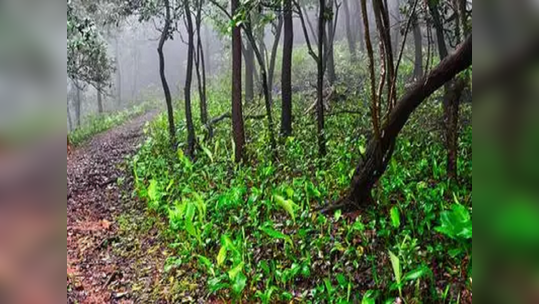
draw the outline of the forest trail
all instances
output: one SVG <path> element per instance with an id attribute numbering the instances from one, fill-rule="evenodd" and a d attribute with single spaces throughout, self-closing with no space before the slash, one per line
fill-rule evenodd
<path id="1" fill-rule="evenodd" d="M 131 199 L 132 187 L 132 180 L 126 172 L 127 168 L 125 159 L 136 152 L 138 145 L 144 138 L 143 128 L 146 123 L 155 117 L 157 111 L 152 111 L 129 121 L 123 125 L 105 132 L 96 136 L 87 143 L 73 151 L 67 158 L 67 303 L 133 303 L 127 300 L 129 289 L 124 283 L 130 276 L 124 272 L 126 261 L 112 251 L 118 239 L 118 226 L 115 220 L 119 215 L 137 208 L 137 202 Z"/>

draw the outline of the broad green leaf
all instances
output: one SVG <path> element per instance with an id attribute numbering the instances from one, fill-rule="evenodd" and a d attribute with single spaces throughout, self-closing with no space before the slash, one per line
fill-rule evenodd
<path id="1" fill-rule="evenodd" d="M 238 274 L 242 271 L 244 266 L 244 262 L 240 262 L 240 263 L 230 270 L 229 270 L 228 274 L 230 279 L 233 280 L 235 279 Z"/>
<path id="2" fill-rule="evenodd" d="M 213 276 L 215 276 L 215 273 L 213 269 L 213 264 L 209 259 L 204 256 L 200 255 L 198 255 L 199 262 L 203 265 L 208 268 L 208 269 Z"/>
<path id="3" fill-rule="evenodd" d="M 211 163 L 215 162 L 214 161 L 213 154 L 211 152 L 207 147 L 203 146 L 202 145 L 202 149 L 205 153 L 210 159 Z"/>
<path id="4" fill-rule="evenodd" d="M 396 283 L 397 281 L 397 285 L 400 285 L 402 277 L 401 274 L 401 270 L 400 261 L 399 259 L 393 252 L 389 251 L 389 253 L 391 264 L 394 272 Z"/>
<path id="5" fill-rule="evenodd" d="M 160 199 L 159 194 L 158 185 L 156 180 L 152 179 L 150 182 L 150 184 L 147 191 L 148 192 L 148 196 L 151 201 L 156 201 Z"/>
<path id="6" fill-rule="evenodd" d="M 227 252 L 227 248 L 225 246 L 221 246 L 221 247 L 218 254 L 217 259 L 217 265 L 220 266 L 223 264 L 226 259 Z"/>
<path id="7" fill-rule="evenodd" d="M 399 210 L 395 205 L 390 211 L 391 222 L 393 227 L 395 228 L 399 228 L 400 226 L 400 214 Z"/>
<path id="8" fill-rule="evenodd" d="M 336 222 L 338 222 L 342 215 L 342 209 L 341 211 L 340 209 L 336 211 L 334 217 Z"/>
<path id="9" fill-rule="evenodd" d="M 274 198 L 278 205 L 286 211 L 288 212 L 294 222 L 295 222 L 295 210 L 297 207 L 297 205 L 291 200 L 285 200 L 282 196 L 276 195 L 274 195 Z"/>
<path id="10" fill-rule="evenodd" d="M 274 239 L 282 239 L 289 243 L 293 248 L 293 246 L 292 239 L 288 236 L 282 233 L 271 228 L 263 227 L 265 228 L 259 228 L 260 230 L 264 232 L 268 235 Z"/>
<path id="11" fill-rule="evenodd" d="M 233 292 L 236 294 L 241 294 L 244 289 L 246 285 L 247 279 L 243 272 L 239 272 L 235 278 L 234 281 L 232 288 Z"/>
<path id="12" fill-rule="evenodd" d="M 404 276 L 403 281 L 413 281 L 426 276 L 430 276 L 432 273 L 430 269 L 426 266 L 423 266 L 409 272 Z"/>
<path id="13" fill-rule="evenodd" d="M 376 300 L 375 294 L 371 289 L 364 294 L 361 304 L 375 304 L 375 298 Z"/>

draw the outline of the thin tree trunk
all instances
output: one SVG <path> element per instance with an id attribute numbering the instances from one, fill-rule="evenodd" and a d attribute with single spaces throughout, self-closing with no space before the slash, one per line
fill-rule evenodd
<path id="1" fill-rule="evenodd" d="M 81 99 L 82 97 L 81 90 L 77 82 L 73 81 L 76 91 L 75 110 L 76 126 L 79 127 L 81 126 L 81 105 L 82 101 Z"/>
<path id="2" fill-rule="evenodd" d="M 97 87 L 97 97 L 98 113 L 101 114 L 103 113 L 103 102 L 102 89 L 101 84 L 98 84 Z"/>
<path id="3" fill-rule="evenodd" d="M 355 37 L 359 44 L 358 47 L 360 53 L 364 52 L 365 50 L 365 44 L 364 37 L 362 34 L 364 31 L 364 26 L 362 20 L 361 0 L 351 0 L 352 2 L 352 6 L 351 8 L 353 12 L 352 16 L 354 16 L 353 21 Z"/>
<path id="4" fill-rule="evenodd" d="M 163 50 L 164 45 L 167 40 L 170 29 L 171 16 L 170 13 L 170 5 L 169 0 L 164 0 L 165 6 L 165 20 L 158 46 L 159 64 L 159 72 L 165 97 L 165 101 L 167 106 L 167 110 L 169 129 L 170 143 L 172 148 L 175 149 L 176 147 L 176 133 L 174 119 L 174 115 L 172 103 L 172 99 L 165 73 L 165 59 L 164 55 Z"/>
<path id="5" fill-rule="evenodd" d="M 199 95 L 200 116 L 201 122 L 207 129 L 209 137 L 213 137 L 213 132 L 212 127 L 208 123 L 208 112 L 207 108 L 206 87 L 206 80 L 205 61 L 204 52 L 202 44 L 201 30 L 202 22 L 202 6 L 203 2 L 202 0 L 198 0 L 197 6 L 196 23 L 196 29 L 197 41 L 195 62 Z"/>
<path id="6" fill-rule="evenodd" d="M 244 124 L 242 110 L 242 70 L 241 66 L 242 60 L 242 51 L 241 32 L 240 27 L 237 25 L 232 28 L 232 121 L 233 135 L 235 146 L 235 161 L 238 163 L 242 161 L 244 157 L 244 152 L 243 152 L 245 143 Z M 239 11 L 239 0 L 231 0 L 231 5 L 232 17 Z"/>
<path id="7" fill-rule="evenodd" d="M 272 49 L 270 61 L 268 75 L 268 85 L 270 89 L 270 103 L 273 104 L 273 91 L 274 75 L 277 53 L 283 26 L 283 18 L 281 14 L 278 19 L 278 23 L 276 27 L 276 30 L 273 44 Z"/>
<path id="8" fill-rule="evenodd" d="M 246 102 L 249 103 L 254 100 L 254 68 L 255 70 L 254 63 L 255 59 L 253 50 L 249 42 L 244 43 L 245 47 L 244 49 L 245 69 L 245 94 Z"/>
<path id="9" fill-rule="evenodd" d="M 349 211 L 358 209 L 373 201 L 371 191 L 380 178 L 384 173 L 391 158 L 397 137 L 413 112 L 434 92 L 472 64 L 472 36 L 470 35 L 457 49 L 455 53 L 447 57 L 433 70 L 427 75 L 415 83 L 411 89 L 398 101 L 396 105 L 389 114 L 387 121 L 382 132 L 383 136 L 378 140 L 374 138 L 369 142 L 366 153 L 356 168 L 353 176 L 348 194 L 335 204 L 323 210 L 325 212 L 330 212 L 339 209 L 343 209 Z"/>
<path id="10" fill-rule="evenodd" d="M 415 80 L 420 79 L 423 75 L 423 51 L 422 38 L 421 29 L 419 25 L 417 14 L 414 14 L 413 19 L 413 32 L 415 52 L 414 75 Z"/>
<path id="11" fill-rule="evenodd" d="M 317 122 L 318 130 L 317 138 L 318 136 L 319 155 L 321 158 L 325 156 L 327 152 L 326 147 L 325 133 L 324 102 L 324 98 L 323 94 L 324 88 L 324 70 L 325 72 L 324 59 L 325 55 L 324 48 L 324 40 L 325 26 L 326 24 L 324 16 L 325 10 L 325 0 L 319 0 L 318 30 L 318 55 L 317 68 L 318 72 L 317 81 Z"/>
<path id="12" fill-rule="evenodd" d="M 73 129 L 73 122 L 70 109 L 70 103 L 68 98 L 67 103 L 67 111 L 68 127 L 69 128 L 68 131 L 69 131 L 68 133 L 72 131 Z"/>
<path id="13" fill-rule="evenodd" d="M 184 1 L 184 8 L 187 27 L 188 37 L 188 48 L 187 65 L 185 83 L 184 91 L 185 105 L 185 110 L 187 129 L 187 145 L 186 156 L 193 158 L 195 150 L 196 142 L 195 131 L 193 122 L 191 102 L 191 97 L 192 77 L 193 73 L 194 51 L 194 31 L 189 1 Z"/>
<path id="14" fill-rule="evenodd" d="M 346 34 L 348 45 L 350 56 L 350 60 L 355 63 L 357 59 L 356 54 L 356 43 L 351 24 L 352 23 L 350 13 L 349 5 L 348 0 L 344 0 L 343 3 L 344 10 L 345 16 L 345 22 Z"/>
<path id="15" fill-rule="evenodd" d="M 292 81 L 291 77 L 292 65 L 292 58 L 294 38 L 292 12 L 292 0 L 284 0 L 284 33 L 283 48 L 282 71 L 281 82 L 282 80 L 282 104 L 281 127 L 281 134 L 286 137 L 292 135 Z"/>
<path id="16" fill-rule="evenodd" d="M 115 41 L 115 52 L 116 74 L 116 83 L 117 95 L 116 108 L 120 110 L 122 103 L 122 76 L 121 72 L 120 57 L 119 40 L 116 36 Z"/>
<path id="17" fill-rule="evenodd" d="M 334 52 L 334 19 L 330 20 L 326 20 L 327 30 L 327 35 L 324 35 L 325 46 L 325 50 L 327 53 L 326 67 L 327 71 L 328 81 L 331 86 L 333 85 L 336 79 L 335 67 Z M 327 9 L 333 11 L 333 0 L 330 0 Z"/>

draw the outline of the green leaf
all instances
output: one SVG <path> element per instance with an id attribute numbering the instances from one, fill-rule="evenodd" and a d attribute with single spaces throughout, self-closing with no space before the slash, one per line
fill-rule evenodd
<path id="1" fill-rule="evenodd" d="M 400 285 L 402 277 L 401 270 L 400 261 L 399 259 L 393 252 L 389 251 L 389 254 L 391 263 L 397 284 L 398 285 Z"/>
<path id="2" fill-rule="evenodd" d="M 201 244 L 202 242 L 200 236 L 198 232 L 193 223 L 193 220 L 195 212 L 195 208 L 194 204 L 190 203 L 187 204 L 185 219 L 185 223 L 186 231 L 192 236 L 196 238 Z"/>
<path id="3" fill-rule="evenodd" d="M 244 289 L 246 285 L 247 279 L 245 275 L 241 272 L 240 272 L 235 278 L 234 282 L 232 286 L 232 289 L 235 294 L 241 294 Z"/>
<path id="4" fill-rule="evenodd" d="M 217 259 L 217 265 L 220 266 L 223 264 L 226 258 L 227 252 L 227 248 L 225 246 L 221 246 L 221 247 L 218 254 Z"/>
<path id="5" fill-rule="evenodd" d="M 272 238 L 275 239 L 282 239 L 289 243 L 292 247 L 294 247 L 292 241 L 292 239 L 288 236 L 282 233 L 271 228 L 265 227 L 259 229 L 264 232 Z"/>
<path id="6" fill-rule="evenodd" d="M 426 266 L 422 266 L 418 268 L 409 272 L 404 276 L 403 281 L 413 281 L 423 277 L 432 275 L 431 269 Z"/>
<path id="7" fill-rule="evenodd" d="M 236 279 L 237 275 L 242 271 L 244 266 L 244 262 L 240 262 L 240 263 L 230 270 L 229 270 L 228 274 L 230 279 L 232 280 Z"/>
<path id="8" fill-rule="evenodd" d="M 295 222 L 295 210 L 297 207 L 297 205 L 291 200 L 285 200 L 282 196 L 276 195 L 274 195 L 274 198 L 278 205 L 286 211 L 288 212 L 294 222 Z"/>
<path id="9" fill-rule="evenodd" d="M 215 273 L 213 269 L 213 263 L 207 258 L 201 255 L 198 255 L 199 262 L 207 268 L 214 277 L 215 275 Z"/>
<path id="10" fill-rule="evenodd" d="M 205 153 L 210 159 L 211 163 L 215 162 L 214 161 L 213 154 L 211 152 L 207 147 L 203 146 L 202 145 L 202 149 Z"/>
<path id="11" fill-rule="evenodd" d="M 399 228 L 400 226 L 400 214 L 399 210 L 395 205 L 390 211 L 391 222 L 393 227 L 395 228 Z"/>
<path id="12" fill-rule="evenodd" d="M 363 297 L 361 304 L 375 304 L 376 296 L 375 298 L 375 294 L 372 290 L 368 290 Z"/>

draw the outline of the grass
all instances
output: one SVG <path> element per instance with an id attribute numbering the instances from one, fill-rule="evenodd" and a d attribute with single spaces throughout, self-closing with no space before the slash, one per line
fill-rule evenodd
<path id="1" fill-rule="evenodd" d="M 337 199 L 348 187 L 352 172 L 366 143 L 370 128 L 368 114 L 327 116 L 328 156 L 321 159 L 317 156 L 314 117 L 302 113 L 312 101 L 296 93 L 295 108 L 294 136 L 279 141 L 279 162 L 271 162 L 265 121 L 246 120 L 248 162 L 240 165 L 233 163 L 233 147 L 229 123 L 223 122 L 215 128 L 215 138 L 205 143 L 199 135 L 200 150 L 193 162 L 180 151 L 169 151 L 166 115 L 161 115 L 147 129 L 148 138 L 132 161 L 137 196 L 146 201 L 149 215 L 168 224 L 162 232 L 168 247 L 162 282 L 169 282 L 160 287 L 171 302 L 187 298 L 196 299 L 271 303 L 291 301 L 305 303 L 346 303 L 354 301 L 392 303 L 399 296 L 404 303 L 458 303 L 466 291 L 471 291 L 472 124 L 462 127 L 459 147 L 459 184 L 447 182 L 445 175 L 445 151 L 439 126 L 442 115 L 441 105 L 433 100 L 425 103 L 413 116 L 399 139 L 394 158 L 375 190 L 376 204 L 359 214 L 349 215 L 338 212 L 328 217 L 311 210 Z M 210 107 L 213 116 L 226 112 L 229 106 L 228 91 L 212 88 L 209 93 Z M 365 100 L 349 96 L 348 100 L 340 103 L 335 107 L 357 109 Z M 186 135 L 185 126 L 180 123 L 177 130 L 181 142 Z M 471 120 L 471 106 L 463 106 L 462 116 Z M 244 111 L 262 113 L 261 105 L 251 105 Z M 183 112 L 177 110 L 178 121 L 183 122 Z M 277 102 L 273 113 L 278 117 L 279 110 Z"/>

